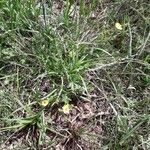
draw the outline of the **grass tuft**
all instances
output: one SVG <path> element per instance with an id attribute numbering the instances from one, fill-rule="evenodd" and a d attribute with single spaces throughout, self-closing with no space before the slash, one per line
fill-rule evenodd
<path id="1" fill-rule="evenodd" d="M 150 60 L 149 41 L 150 35 L 149 26 L 150 22 L 148 1 L 144 0 L 136 1 L 123 0 L 103 1 L 94 0 L 92 1 L 86 0 L 74 1 L 70 0 L 62 1 L 46 1 L 30 0 L 26 1 L 16 0 L 1 0 L 0 3 L 0 103 L 0 146 L 4 149 L 8 149 L 14 145 L 13 149 L 59 149 L 60 147 L 64 149 L 109 149 L 114 150 L 125 149 L 150 149 L 149 139 L 150 135 L 149 129 L 150 117 Z M 13 145 L 13 137 L 18 142 Z M 19 143 L 23 143 L 22 147 Z"/>

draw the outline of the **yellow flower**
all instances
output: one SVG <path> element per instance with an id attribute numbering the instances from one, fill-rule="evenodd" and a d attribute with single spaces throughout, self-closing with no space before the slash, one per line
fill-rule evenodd
<path id="1" fill-rule="evenodd" d="M 45 99 L 41 101 L 40 104 L 45 107 L 49 104 L 49 100 L 47 99 Z"/>
<path id="2" fill-rule="evenodd" d="M 115 26 L 118 30 L 122 30 L 123 29 L 121 24 L 117 22 L 116 21 Z"/>
<path id="3" fill-rule="evenodd" d="M 70 105 L 69 104 L 65 104 L 62 108 L 62 110 L 65 114 L 69 114 L 70 109 Z"/>

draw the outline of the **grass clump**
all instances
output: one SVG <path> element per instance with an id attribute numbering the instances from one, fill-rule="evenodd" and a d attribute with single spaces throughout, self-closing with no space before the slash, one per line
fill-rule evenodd
<path id="1" fill-rule="evenodd" d="M 0 131 L 2 136 L 0 140 L 1 147 L 6 147 L 12 143 L 11 139 L 14 137 L 18 140 L 20 135 L 24 136 L 22 143 L 28 148 L 38 149 L 62 147 L 65 149 L 123 149 L 149 149 L 149 124 L 150 114 L 149 104 L 150 76 L 149 31 L 148 1 L 117 1 L 119 0 L 100 2 L 96 0 L 92 1 L 73 1 L 69 0 L 65 1 L 37 1 L 31 0 L 27 1 L 13 0 L 6 1 L 2 0 L 0 3 L 0 99 Z M 3 133 L 7 133 L 6 137 Z"/>

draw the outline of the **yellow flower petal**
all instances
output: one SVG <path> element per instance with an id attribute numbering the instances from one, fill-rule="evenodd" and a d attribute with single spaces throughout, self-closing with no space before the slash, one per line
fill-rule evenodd
<path id="1" fill-rule="evenodd" d="M 121 24 L 117 22 L 116 24 L 115 22 L 115 26 L 118 30 L 122 30 L 123 29 Z"/>
<path id="2" fill-rule="evenodd" d="M 45 107 L 46 106 L 48 105 L 49 101 L 50 100 L 44 99 L 46 100 L 42 100 L 40 104 Z"/>
<path id="3" fill-rule="evenodd" d="M 62 110 L 65 114 L 69 114 L 70 109 L 70 105 L 69 104 L 65 104 L 62 108 Z"/>

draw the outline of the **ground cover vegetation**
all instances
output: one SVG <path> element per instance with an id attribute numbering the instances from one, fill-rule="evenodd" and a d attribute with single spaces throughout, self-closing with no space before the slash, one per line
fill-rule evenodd
<path id="1" fill-rule="evenodd" d="M 33 150 L 50 150 L 52 149 L 61 150 L 136 150 L 141 149 L 146 150 L 150 149 L 150 47 L 149 43 L 150 31 L 150 5 L 148 0 L 64 0 L 0 0 L 0 149 L 5 150 L 13 149 L 16 150 L 28 149 Z"/>

